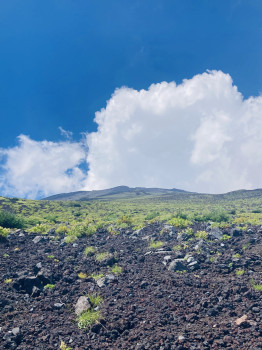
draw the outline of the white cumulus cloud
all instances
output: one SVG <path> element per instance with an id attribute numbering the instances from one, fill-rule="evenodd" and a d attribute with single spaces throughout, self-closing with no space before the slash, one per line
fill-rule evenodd
<path id="1" fill-rule="evenodd" d="M 83 147 L 80 143 L 58 142 L 51 142 L 45 141 L 37 142 L 24 135 L 19 135 L 19 145 L 13 148 L 7 149 L 1 149 L 0 153 L 5 159 L 3 167 L 3 174 L 0 181 L 0 189 L 2 186 L 2 194 L 5 195 L 19 196 L 33 198 L 40 196 L 46 196 L 53 193 L 67 192 L 77 190 L 83 181 L 85 176 L 79 165 L 85 157 L 85 152 Z"/>
<path id="2" fill-rule="evenodd" d="M 242 188 L 248 189 L 262 187 L 261 173 L 262 169 L 262 96 L 245 99 L 232 82 L 231 76 L 220 71 L 209 71 L 182 82 L 179 86 L 174 82 L 169 83 L 165 82 L 151 85 L 148 89 L 139 91 L 125 87 L 116 90 L 107 104 L 106 108 L 96 113 L 95 118 L 98 127 L 96 132 L 86 134 L 85 142 L 51 142 L 45 141 L 37 142 L 23 135 L 19 137 L 20 142 L 17 147 L 0 150 L 3 157 L 0 179 L 0 189 L 3 194 L 31 197 L 78 190 L 100 189 L 120 185 L 154 187 L 177 188 L 200 192 L 219 193 Z M 81 169 L 81 163 L 88 167 L 88 172 L 84 173 Z M 60 131 L 66 136 L 62 127 Z"/>
<path id="3" fill-rule="evenodd" d="M 194 191 L 218 193 L 241 188 L 254 188 L 262 185 L 260 173 L 262 169 L 262 97 L 251 98 L 244 100 L 241 94 L 233 84 L 230 76 L 220 71 L 213 71 L 195 76 L 179 85 L 164 82 L 151 85 L 148 90 L 138 91 L 124 87 L 115 91 L 106 108 L 96 113 L 95 121 L 98 125 L 98 131 L 87 135 L 87 141 L 89 148 L 87 160 L 89 164 L 89 171 L 85 186 L 86 189 L 96 189 L 125 184 L 132 186 L 143 186 L 174 187 Z"/>

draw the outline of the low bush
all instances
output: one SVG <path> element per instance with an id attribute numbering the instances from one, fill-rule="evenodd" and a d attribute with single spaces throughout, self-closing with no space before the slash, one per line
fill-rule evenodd
<path id="1" fill-rule="evenodd" d="M 164 244 L 162 241 L 151 241 L 149 245 L 149 248 L 153 249 L 157 249 L 162 247 Z"/>
<path id="2" fill-rule="evenodd" d="M 75 242 L 78 238 L 76 236 L 70 235 L 71 236 L 66 236 L 64 240 L 65 242 L 65 243 L 69 244 Z"/>
<path id="3" fill-rule="evenodd" d="M 100 262 L 104 261 L 105 260 L 109 257 L 110 254 L 107 252 L 100 252 L 102 253 L 98 253 L 96 256 L 96 260 Z"/>
<path id="4" fill-rule="evenodd" d="M 92 235 L 96 233 L 97 229 L 98 228 L 94 225 L 89 225 L 86 230 L 85 233 L 87 235 Z"/>
<path id="5" fill-rule="evenodd" d="M 122 272 L 122 267 L 118 266 L 119 265 L 114 265 L 111 269 L 112 273 L 116 275 L 123 273 Z"/>
<path id="6" fill-rule="evenodd" d="M 9 234 L 9 230 L 0 226 L 0 238 L 3 237 L 1 238 L 6 238 Z"/>
<path id="7" fill-rule="evenodd" d="M 88 277 L 95 279 L 93 280 L 97 280 L 103 277 L 104 276 L 103 273 L 98 273 L 100 274 L 92 274 Z"/>
<path id="8" fill-rule="evenodd" d="M 222 240 L 226 241 L 227 240 L 231 239 L 231 236 L 226 234 L 225 234 L 222 236 Z"/>
<path id="9" fill-rule="evenodd" d="M 197 231 L 195 235 L 196 238 L 201 239 L 207 239 L 208 237 L 208 233 L 205 231 Z"/>
<path id="10" fill-rule="evenodd" d="M 65 342 L 63 341 L 61 341 L 60 348 L 60 350 L 72 350 L 72 348 L 67 346 Z"/>
<path id="11" fill-rule="evenodd" d="M 202 221 L 208 222 L 209 221 L 215 222 L 217 223 L 226 222 L 228 221 L 230 217 L 228 213 L 222 208 L 217 208 L 217 209 L 203 213 L 202 215 L 198 214 L 195 214 L 194 216 L 194 220 L 197 221 L 201 222 Z"/>
<path id="12" fill-rule="evenodd" d="M 90 303 L 94 309 L 95 306 L 96 307 L 103 302 L 103 298 L 100 296 L 96 294 L 91 294 L 87 295 L 88 298 Z"/>
<path id="13" fill-rule="evenodd" d="M 44 286 L 44 289 L 52 289 L 56 286 L 53 284 L 48 284 Z"/>
<path id="14" fill-rule="evenodd" d="M 159 212 L 153 211 L 155 212 L 148 213 L 145 218 L 145 220 L 148 220 L 146 221 L 151 220 L 152 220 L 159 216 L 160 215 Z"/>
<path id="15" fill-rule="evenodd" d="M 100 311 L 88 310 L 84 312 L 80 314 L 80 315 L 78 318 L 78 327 L 81 329 L 85 329 L 89 328 L 92 324 L 97 323 L 98 323 L 101 318 L 101 313 Z"/>
<path id="16" fill-rule="evenodd" d="M 173 226 L 181 228 L 185 228 L 193 224 L 192 223 L 190 220 L 189 220 L 178 217 L 176 217 L 171 219 L 168 221 L 168 225 L 169 224 Z"/>
<path id="17" fill-rule="evenodd" d="M 47 234 L 49 230 L 49 226 L 45 224 L 37 224 L 37 225 L 32 227 L 32 228 L 29 229 L 29 232 L 43 234 Z"/>
<path id="18" fill-rule="evenodd" d="M 25 227 L 25 222 L 23 218 L 10 212 L 4 210 L 0 210 L 0 226 L 1 226 L 5 228 L 14 228 L 21 229 Z"/>
<path id="19" fill-rule="evenodd" d="M 95 247 L 91 246 L 87 246 L 84 251 L 84 255 L 86 256 L 90 256 L 94 255 L 95 251 L 96 251 Z"/>
<path id="20" fill-rule="evenodd" d="M 246 272 L 243 270 L 237 270 L 236 273 L 237 276 L 241 276 Z"/>
<path id="21" fill-rule="evenodd" d="M 67 234 L 69 232 L 69 228 L 65 225 L 59 225 L 57 229 L 56 228 L 56 233 L 59 234 Z"/>

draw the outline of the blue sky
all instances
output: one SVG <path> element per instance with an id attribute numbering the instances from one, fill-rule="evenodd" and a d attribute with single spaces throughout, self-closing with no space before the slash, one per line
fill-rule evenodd
<path id="1" fill-rule="evenodd" d="M 0 10 L 0 67 L 1 85 L 0 89 L 1 146 L 5 147 L 15 144 L 17 135 L 24 133 L 38 140 L 45 138 L 52 140 L 59 138 L 58 125 L 77 134 L 84 130 L 93 131 L 96 126 L 93 122 L 94 113 L 103 107 L 115 89 L 124 85 L 136 89 L 147 88 L 150 84 L 163 81 L 180 81 L 184 78 L 189 78 L 208 69 L 219 69 L 231 75 L 235 83 L 246 97 L 259 94 L 262 89 L 262 1 L 232 1 L 144 0 L 134 1 L 118 0 L 70 1 L 66 0 L 22 1 L 1 1 Z"/>
<path id="2" fill-rule="evenodd" d="M 245 98 L 259 95 L 262 90 L 262 2 L 258 0 L 179 0 L 77 0 L 47 0 L 43 1 L 29 0 L 19 1 L 1 1 L 0 8 L 0 75 L 1 79 L 0 92 L 0 148 L 7 149 L 18 144 L 17 138 L 20 134 L 27 135 L 32 139 L 40 142 L 44 140 L 56 142 L 63 139 L 58 127 L 73 132 L 73 140 L 80 141 L 83 132 L 95 132 L 98 126 L 94 121 L 95 113 L 105 107 L 115 89 L 125 86 L 138 90 L 147 89 L 152 83 L 171 82 L 181 83 L 184 78 L 189 79 L 208 70 L 220 70 L 230 75 L 234 83 Z M 6 174 L 1 176 L 4 183 Z"/>

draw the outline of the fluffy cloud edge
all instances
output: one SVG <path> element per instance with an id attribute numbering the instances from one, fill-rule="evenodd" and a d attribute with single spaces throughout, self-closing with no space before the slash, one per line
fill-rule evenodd
<path id="1" fill-rule="evenodd" d="M 25 135 L 20 135 L 18 146 L 0 151 L 2 158 L 2 171 L 0 177 L 0 188 L 3 194 L 34 198 L 64 192 L 99 189 L 122 185 L 152 187 L 179 188 L 192 191 L 210 193 L 221 193 L 242 188 L 250 189 L 261 187 L 260 173 L 262 169 L 262 136 L 260 132 L 262 125 L 262 96 L 252 97 L 245 100 L 233 82 L 229 74 L 218 71 L 209 71 L 184 80 L 179 86 L 174 82 L 153 84 L 147 89 L 137 90 L 125 87 L 116 89 L 107 103 L 106 107 L 95 113 L 95 121 L 97 125 L 97 131 L 85 134 L 85 139 L 74 143 L 70 138 L 72 133 L 60 128 L 61 133 L 68 139 L 60 142 L 36 141 Z M 84 171 L 83 167 L 88 167 L 88 172 Z"/>

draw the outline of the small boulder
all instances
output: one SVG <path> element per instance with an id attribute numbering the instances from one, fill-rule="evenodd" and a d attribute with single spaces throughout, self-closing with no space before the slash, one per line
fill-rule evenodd
<path id="1" fill-rule="evenodd" d="M 42 241 L 43 239 L 44 238 L 40 236 L 36 236 L 33 240 L 34 243 L 36 244 Z"/>
<path id="2" fill-rule="evenodd" d="M 176 235 L 177 232 L 176 231 L 175 227 L 170 225 L 164 225 L 163 232 L 163 233 L 167 233 L 170 237 Z"/>
<path id="3" fill-rule="evenodd" d="M 187 267 L 182 263 L 183 259 L 175 259 L 177 260 L 173 260 L 168 267 L 168 270 L 171 271 L 175 272 L 178 271 L 186 271 L 187 269 Z"/>
<path id="4" fill-rule="evenodd" d="M 54 307 L 58 309 L 62 308 L 64 304 L 62 303 L 56 303 L 55 302 Z"/>
<path id="5" fill-rule="evenodd" d="M 197 261 L 195 260 L 191 262 L 188 264 L 188 269 L 192 270 L 190 271 L 194 271 L 198 269 L 199 269 L 199 265 Z"/>
<path id="6" fill-rule="evenodd" d="M 243 232 L 241 230 L 234 228 L 233 227 L 230 231 L 230 235 L 234 237 L 242 236 Z"/>
<path id="7" fill-rule="evenodd" d="M 96 282 L 99 288 L 100 287 L 101 288 L 105 286 L 106 284 L 106 278 L 104 277 L 100 278 L 96 281 Z"/>
<path id="8" fill-rule="evenodd" d="M 75 314 L 78 316 L 85 311 L 89 310 L 91 307 L 91 305 L 90 305 L 88 297 L 82 296 L 77 300 L 77 302 L 75 306 Z"/>
<path id="9" fill-rule="evenodd" d="M 12 333 L 14 336 L 18 336 L 18 335 L 20 332 L 20 328 L 18 327 L 16 327 L 12 329 Z"/>
<path id="10" fill-rule="evenodd" d="M 211 229 L 208 234 L 211 239 L 218 239 L 218 240 L 222 239 L 223 235 L 223 233 L 219 228 L 215 227 Z"/>
<path id="11" fill-rule="evenodd" d="M 243 316 L 235 320 L 235 324 L 238 326 L 239 326 L 247 321 L 247 315 L 243 315 Z"/>

